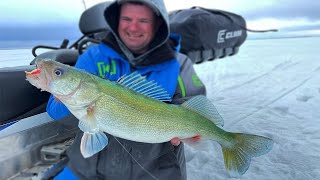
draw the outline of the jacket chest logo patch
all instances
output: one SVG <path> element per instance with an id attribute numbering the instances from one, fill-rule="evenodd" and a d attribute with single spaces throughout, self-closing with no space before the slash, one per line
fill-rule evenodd
<path id="1" fill-rule="evenodd" d="M 116 70 L 116 62 L 113 60 L 111 60 L 111 64 L 107 64 L 104 62 L 98 62 L 97 64 L 100 77 L 102 77 L 102 78 L 106 76 L 107 74 L 114 75 L 117 73 Z"/>

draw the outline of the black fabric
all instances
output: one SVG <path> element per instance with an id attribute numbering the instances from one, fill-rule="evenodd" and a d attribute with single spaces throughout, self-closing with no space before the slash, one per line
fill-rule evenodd
<path id="1" fill-rule="evenodd" d="M 199 58 L 195 59 L 190 57 L 194 63 L 200 63 L 204 61 L 211 60 L 218 58 L 224 57 L 228 55 L 232 55 L 238 52 L 238 48 L 245 40 L 247 36 L 246 29 L 246 23 L 243 17 L 233 13 L 219 10 L 207 9 L 199 7 L 193 7 L 195 8 L 173 11 L 169 16 L 171 33 L 176 33 L 182 36 L 181 41 L 181 52 L 188 55 L 195 52 L 200 52 Z"/>
<path id="2" fill-rule="evenodd" d="M 50 59 L 56 61 L 73 66 L 74 66 L 79 56 L 79 54 L 77 50 L 69 49 L 57 49 L 59 50 L 49 51 L 45 52 L 39 55 L 33 59 L 30 63 L 30 65 L 35 65 L 35 63 L 36 59 L 40 58 L 45 59 Z"/>
<path id="3" fill-rule="evenodd" d="M 92 34 L 97 32 L 106 31 L 107 29 L 107 25 L 103 15 L 103 13 L 105 9 L 111 2 L 110 0 L 110 2 L 106 1 L 108 2 L 103 2 L 91 7 L 82 13 L 81 18 L 80 16 L 79 27 L 80 31 L 85 35 L 87 35 Z"/>
<path id="4" fill-rule="evenodd" d="M 135 142 L 118 138 L 117 138 L 122 145 L 112 136 L 107 134 L 109 141 L 108 146 L 100 152 L 87 159 L 83 158 L 80 152 L 80 145 L 83 132 L 79 132 L 76 137 L 72 146 L 68 149 L 67 154 L 70 160 L 68 166 L 79 179 L 86 180 L 93 179 L 120 180 L 137 180 L 152 179 L 150 175 L 140 167 L 126 151 L 122 146 L 123 145 L 141 165 L 153 175 L 162 180 L 186 180 L 186 171 L 183 144 L 175 147 L 168 142 L 159 144 L 148 144 Z"/>

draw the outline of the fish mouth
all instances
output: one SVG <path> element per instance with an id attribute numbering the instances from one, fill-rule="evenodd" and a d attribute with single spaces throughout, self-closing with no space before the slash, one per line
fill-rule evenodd
<path id="1" fill-rule="evenodd" d="M 42 74 L 42 69 L 38 64 L 36 60 L 36 68 L 29 72 L 30 71 L 25 71 L 26 77 L 29 78 L 39 78 L 43 73 Z"/>
<path id="2" fill-rule="evenodd" d="M 25 72 L 27 76 L 40 74 L 41 73 L 41 69 L 37 68 L 31 71 L 32 72 L 25 71 Z"/>
<path id="3" fill-rule="evenodd" d="M 48 81 L 46 75 L 44 71 L 45 71 L 41 65 L 36 61 L 36 68 L 33 70 L 29 72 L 30 71 L 25 71 L 26 76 L 26 80 L 28 81 L 34 86 L 42 90 L 43 91 L 47 91 L 47 85 Z"/>

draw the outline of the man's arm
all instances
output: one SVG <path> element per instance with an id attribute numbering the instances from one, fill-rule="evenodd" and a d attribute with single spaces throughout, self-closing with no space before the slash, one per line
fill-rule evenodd
<path id="1" fill-rule="evenodd" d="M 64 104 L 59 101 L 55 100 L 55 98 L 51 95 L 48 101 L 47 105 L 46 110 L 50 117 L 56 120 L 63 118 L 69 115 L 70 113 L 70 112 Z"/>
<path id="2" fill-rule="evenodd" d="M 206 95 L 206 89 L 204 85 L 198 77 L 193 67 L 193 64 L 191 60 L 185 55 L 181 53 L 177 53 L 177 59 L 180 65 L 180 74 L 178 79 L 178 83 L 175 94 L 174 94 L 172 103 L 175 104 L 181 104 L 186 101 L 197 95 Z"/>

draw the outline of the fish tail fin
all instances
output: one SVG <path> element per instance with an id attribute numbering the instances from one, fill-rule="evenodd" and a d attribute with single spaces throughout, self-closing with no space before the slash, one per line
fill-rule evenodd
<path id="1" fill-rule="evenodd" d="M 92 133 L 84 132 L 84 133 L 81 140 L 80 151 L 84 158 L 88 158 L 102 150 L 108 143 L 108 139 L 106 135 L 103 132 L 99 131 L 98 132 Z"/>
<path id="2" fill-rule="evenodd" d="M 247 134 L 235 133 L 232 135 L 236 138 L 234 138 L 234 143 L 230 146 L 223 146 L 222 144 L 222 149 L 223 153 L 225 166 L 228 173 L 231 177 L 238 177 L 246 172 L 249 167 L 251 160 L 252 157 L 254 157 L 262 155 L 268 153 L 272 148 L 273 144 L 273 140 L 270 140 L 272 139 L 261 136 Z"/>

